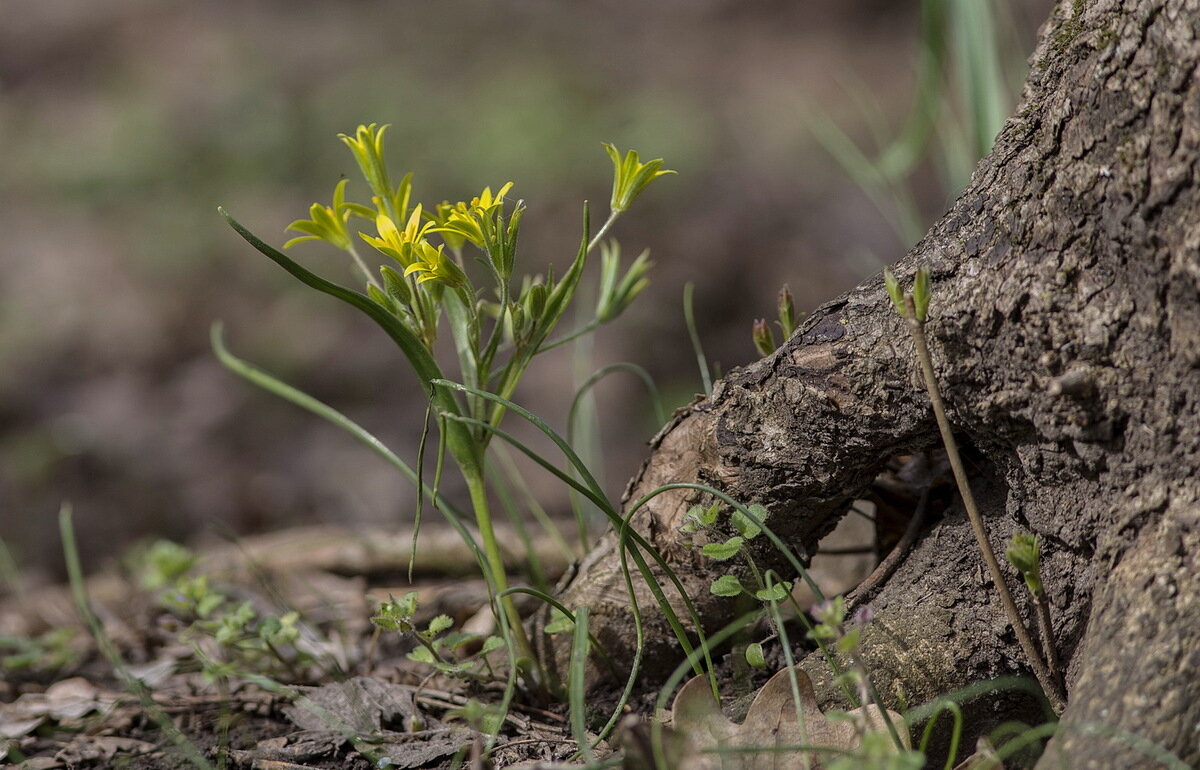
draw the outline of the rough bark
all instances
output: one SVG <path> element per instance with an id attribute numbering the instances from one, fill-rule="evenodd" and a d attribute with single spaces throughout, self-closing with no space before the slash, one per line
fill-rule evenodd
<path id="1" fill-rule="evenodd" d="M 976 485 L 993 545 L 1000 551 L 1014 530 L 1035 531 L 1043 540 L 1046 583 L 1054 613 L 1054 637 L 1068 673 L 1069 705 L 1044 762 L 1065 754 L 1073 767 L 1141 766 L 1147 759 L 1119 739 L 1096 737 L 1105 730 L 1123 731 L 1157 743 L 1193 765 L 1200 759 L 1200 334 L 1200 0 L 1062 0 L 1043 30 L 1021 105 L 951 210 L 893 269 L 904 282 L 923 264 L 933 276 L 929 331 L 936 367 L 956 432 L 975 453 Z M 936 429 L 907 334 L 876 277 L 816 310 L 778 352 L 720 381 L 711 396 L 680 412 L 653 443 L 652 453 L 626 495 L 631 502 L 667 482 L 700 481 L 771 510 L 770 524 L 805 558 L 892 456 L 936 445 Z M 1027 670 L 961 514 L 952 511 L 933 525 L 873 601 L 877 619 L 864 641 L 866 656 L 886 697 L 914 704 L 988 677 Z M 729 602 L 708 595 L 713 572 L 677 532 L 694 495 L 673 491 L 655 499 L 632 519 L 681 574 L 709 629 L 731 620 Z M 633 635 L 614 536 L 607 536 L 585 560 L 563 593 L 568 606 L 589 605 L 593 627 L 610 648 L 629 649 Z M 644 591 L 638 601 L 649 613 L 647 664 L 658 671 L 680 659 L 678 647 Z"/>

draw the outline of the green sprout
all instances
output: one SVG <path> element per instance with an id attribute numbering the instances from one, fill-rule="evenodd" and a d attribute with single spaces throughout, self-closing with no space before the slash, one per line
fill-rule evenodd
<path id="1" fill-rule="evenodd" d="M 1022 576 L 1031 595 L 1038 598 L 1044 598 L 1045 594 L 1040 568 L 1040 541 L 1035 535 L 1025 533 L 1014 535 L 1006 552 L 1006 558 L 1018 571 Z"/>
<path id="2" fill-rule="evenodd" d="M 1028 533 L 1019 533 L 1014 535 L 1006 552 L 1006 557 L 1010 564 L 1021 574 L 1035 606 L 1041 640 L 1050 674 L 1058 686 L 1062 687 L 1063 679 L 1062 667 L 1054 639 L 1049 599 L 1046 594 L 1041 571 L 1041 541 L 1036 535 Z"/>
<path id="3" fill-rule="evenodd" d="M 723 597 L 749 596 L 760 602 L 781 602 L 790 595 L 792 585 L 791 581 L 765 581 L 747 548 L 747 543 L 762 534 L 762 528 L 753 520 L 764 521 L 770 516 L 768 510 L 760 504 L 751 504 L 747 509 L 749 516 L 734 508 L 728 516 L 729 523 L 738 534 L 703 544 L 700 549 L 702 555 L 715 561 L 728 561 L 739 556 L 743 557 L 753 577 L 753 585 L 748 588 L 736 574 L 728 573 L 717 577 L 710 585 L 710 593 Z M 709 506 L 694 505 L 686 515 L 681 531 L 686 534 L 692 534 L 713 528 L 719 520 L 722 508 L 717 502 Z"/>
<path id="4" fill-rule="evenodd" d="M 752 335 L 754 344 L 759 353 L 764 356 L 769 355 L 777 349 L 777 343 L 772 330 L 765 319 L 755 319 L 753 326 L 753 331 Z"/>
<path id="5" fill-rule="evenodd" d="M 778 294 L 776 303 L 777 323 L 780 329 L 783 341 L 789 339 L 797 328 L 799 317 L 796 312 L 793 297 L 788 286 L 784 285 Z M 766 319 L 756 319 L 753 324 L 752 339 L 756 349 L 763 356 L 769 355 L 777 349 L 778 345 L 772 328 Z"/>
<path id="6" fill-rule="evenodd" d="M 504 646 L 504 642 L 500 637 L 461 632 L 449 632 L 454 622 L 450 615 L 440 614 L 431 619 L 424 629 L 419 629 L 412 621 L 417 609 L 417 592 L 405 593 L 400 599 L 392 597 L 381 603 L 378 612 L 370 620 L 377 630 L 397 631 L 412 638 L 419 645 L 406 655 L 410 660 L 431 666 L 441 673 L 462 678 L 481 679 L 493 679 L 494 675 L 487 659 L 488 654 Z M 478 647 L 477 651 L 463 659 L 460 652 L 469 647 Z"/>
<path id="7" fill-rule="evenodd" d="M 168 540 L 158 540 L 143 552 L 139 552 L 133 558 L 141 586 L 151 591 L 162 589 L 172 584 L 195 566 L 197 558 L 193 552 L 183 546 Z"/>

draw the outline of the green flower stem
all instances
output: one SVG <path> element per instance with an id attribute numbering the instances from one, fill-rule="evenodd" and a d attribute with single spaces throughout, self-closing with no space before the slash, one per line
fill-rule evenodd
<path id="1" fill-rule="evenodd" d="M 612 210 L 609 216 L 600 228 L 588 243 L 587 250 L 589 252 L 595 248 L 607 234 L 622 212 L 618 210 Z"/>
<path id="2" fill-rule="evenodd" d="M 924 329 L 925 322 L 918 319 L 917 309 L 911 293 L 904 296 L 906 311 L 905 315 L 915 346 L 926 388 L 930 397 L 935 416 L 954 476 L 976 539 L 1004 608 L 1030 665 L 1056 711 L 1061 712 L 1065 706 L 1065 696 L 1033 642 L 1010 593 L 987 535 L 982 518 L 968 484 L 965 470 L 947 416 L 935 375 Z"/>
<path id="3" fill-rule="evenodd" d="M 600 327 L 603 323 L 598 319 L 594 319 L 583 326 L 573 331 L 562 337 L 545 344 L 539 348 L 538 353 L 542 353 L 573 341 L 590 333 Z"/>
<path id="4" fill-rule="evenodd" d="M 355 262 L 356 266 L 360 269 L 368 283 L 374 286 L 378 289 L 382 290 L 381 286 L 364 261 L 356 249 L 352 240 L 347 245 L 346 249 Z"/>
<path id="5" fill-rule="evenodd" d="M 508 590 L 507 575 L 503 558 L 495 533 L 489 506 L 485 482 L 480 463 L 473 456 L 465 463 L 456 456 L 465 479 L 482 540 L 482 548 L 489 568 L 493 595 L 499 595 Z M 498 598 L 502 611 L 506 614 L 519 657 L 536 659 L 511 595 L 506 594 Z"/>

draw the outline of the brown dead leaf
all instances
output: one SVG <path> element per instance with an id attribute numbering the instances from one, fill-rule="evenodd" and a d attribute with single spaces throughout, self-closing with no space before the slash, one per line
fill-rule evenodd
<path id="1" fill-rule="evenodd" d="M 28 733 L 46 721 L 65 723 L 75 722 L 91 712 L 106 714 L 112 710 L 118 697 L 110 693 L 103 693 L 85 679 L 76 677 L 54 683 L 43 693 L 26 693 L 10 703 L 0 705 L 0 738 L 16 738 Z"/>
<path id="2" fill-rule="evenodd" d="M 333 729 L 360 735 L 374 733 L 389 727 L 403 726 L 418 715 L 411 688 L 365 677 L 356 677 L 348 680 L 312 688 L 298 688 L 307 695 L 295 705 L 284 708 L 285 715 L 301 729 L 319 731 Z"/>
<path id="3" fill-rule="evenodd" d="M 159 748 L 156 744 L 130 738 L 111 736 L 78 736 L 55 755 L 55 759 L 60 761 L 71 767 L 83 762 L 91 762 L 103 760 L 112 760 L 117 757 L 132 757 L 155 753 Z"/>
<path id="4" fill-rule="evenodd" d="M 821 768 L 822 753 L 791 750 L 772 751 L 777 747 L 800 745 L 831 748 L 853 752 L 860 749 L 862 731 L 879 732 L 887 729 L 878 707 L 871 705 L 848 712 L 846 720 L 832 721 L 818 707 L 811 680 L 798 666 L 795 671 L 799 705 L 794 700 L 787 668 L 773 676 L 756 695 L 743 722 L 736 725 L 724 715 L 705 677 L 695 677 L 682 687 L 673 704 L 674 756 L 667 756 L 669 766 L 695 768 L 699 770 L 757 770 L 761 768 L 788 770 L 807 766 Z M 888 715 L 900 729 L 902 739 L 907 748 L 908 737 L 900 715 L 890 711 Z"/>

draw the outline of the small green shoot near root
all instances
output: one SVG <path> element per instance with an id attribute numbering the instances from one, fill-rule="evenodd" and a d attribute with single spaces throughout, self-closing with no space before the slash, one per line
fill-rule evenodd
<path id="1" fill-rule="evenodd" d="M 1063 672 L 1053 634 L 1053 628 L 1048 597 L 1045 590 L 1041 572 L 1041 558 L 1040 539 L 1035 535 L 1027 533 L 1014 534 L 1006 553 L 1006 558 L 1022 576 L 1028 591 L 1034 603 L 1037 614 L 1040 638 L 1051 675 L 1059 687 L 1063 687 Z"/>
<path id="2" fill-rule="evenodd" d="M 902 292 L 899 282 L 889 269 L 884 269 L 884 282 L 890 300 L 907 324 L 914 343 L 923 379 L 956 482 L 974 534 L 1004 609 L 1034 673 L 1056 710 L 1060 713 L 1066 702 L 1064 690 L 1051 672 L 1034 643 L 1013 599 L 988 538 L 982 517 L 972 494 L 936 379 L 925 331 L 931 293 L 929 271 L 923 266 L 917 270 L 912 292 Z"/>

